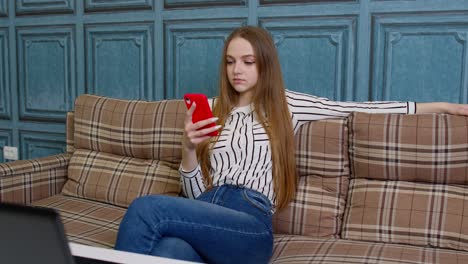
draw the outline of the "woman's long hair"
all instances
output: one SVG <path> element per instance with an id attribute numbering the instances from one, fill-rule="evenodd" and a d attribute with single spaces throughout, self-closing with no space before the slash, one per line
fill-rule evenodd
<path id="1" fill-rule="evenodd" d="M 213 108 L 213 115 L 219 117 L 218 124 L 224 124 L 233 107 L 237 106 L 239 95 L 231 85 L 228 79 L 226 68 L 227 47 L 234 38 L 242 38 L 248 41 L 253 47 L 259 77 L 253 93 L 252 101 L 257 119 L 263 126 L 269 136 L 272 153 L 274 190 L 276 195 L 276 208 L 280 209 L 285 207 L 294 197 L 296 186 L 296 178 L 294 140 L 291 118 L 286 99 L 285 90 L 281 69 L 275 45 L 269 33 L 260 27 L 246 26 L 237 29 L 231 33 L 225 42 L 220 67 L 219 85 L 220 89 L 219 96 Z M 197 153 L 200 163 L 205 183 L 208 188 L 212 187 L 212 178 L 210 174 L 210 142 L 205 142 L 197 147 Z"/>

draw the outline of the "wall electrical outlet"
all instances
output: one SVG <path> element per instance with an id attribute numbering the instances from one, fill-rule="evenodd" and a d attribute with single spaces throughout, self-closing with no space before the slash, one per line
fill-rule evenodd
<path id="1" fill-rule="evenodd" d="M 18 160 L 18 148 L 16 147 L 4 146 L 3 149 L 3 153 L 4 159 L 11 160 Z"/>

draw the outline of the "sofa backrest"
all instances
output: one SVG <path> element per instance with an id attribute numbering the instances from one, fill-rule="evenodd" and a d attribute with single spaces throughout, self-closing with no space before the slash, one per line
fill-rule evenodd
<path id="1" fill-rule="evenodd" d="M 464 250 L 468 249 L 468 117 L 438 114 L 410 115 L 354 113 L 349 119 L 351 174 L 351 179 L 342 233 L 342 238 L 381 242 L 410 244 Z"/>
<path id="2" fill-rule="evenodd" d="M 69 178 L 63 189 L 64 194 L 100 201 L 126 207 L 136 197 L 147 194 L 161 194 L 178 195 L 180 191 L 178 168 L 181 157 L 181 142 L 183 134 L 183 123 L 186 110 L 183 100 L 171 100 L 151 102 L 113 99 L 100 96 L 88 95 L 81 95 L 76 99 L 74 114 L 68 117 L 73 120 L 73 139 L 66 140 L 74 145 L 67 148 L 73 153 L 70 162 L 68 174 Z"/>
<path id="3" fill-rule="evenodd" d="M 339 237 L 350 175 L 348 153 L 348 141 L 347 118 L 309 122 L 301 126 L 295 136 L 296 144 L 296 159 L 299 182 L 295 198 L 286 208 L 275 213 L 273 221 L 274 232 L 278 233 L 310 236 L 315 237 Z"/>

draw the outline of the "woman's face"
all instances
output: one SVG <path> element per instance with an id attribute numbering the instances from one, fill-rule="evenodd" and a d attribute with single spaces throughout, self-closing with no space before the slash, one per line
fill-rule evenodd
<path id="1" fill-rule="evenodd" d="M 226 66 L 227 76 L 231 85 L 239 94 L 239 106 L 247 105 L 251 103 L 254 88 L 258 80 L 258 72 L 253 47 L 247 40 L 239 37 L 232 39 L 227 48 L 226 59 Z"/>

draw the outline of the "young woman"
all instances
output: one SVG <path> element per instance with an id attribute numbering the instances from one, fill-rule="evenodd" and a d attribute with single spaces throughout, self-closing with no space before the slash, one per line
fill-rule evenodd
<path id="1" fill-rule="evenodd" d="M 230 34 L 224 47 L 220 72 L 220 95 L 213 103 L 213 113 L 217 118 L 192 123 L 192 114 L 196 108 L 195 104 L 187 111 L 180 172 L 183 190 L 190 199 L 155 195 L 138 198 L 131 204 L 121 224 L 115 248 L 121 250 L 187 260 L 212 263 L 267 263 L 272 255 L 273 239 L 271 217 L 275 210 L 285 207 L 294 197 L 296 186 L 294 151 L 294 132 L 303 122 L 348 115 L 354 111 L 377 113 L 398 113 L 407 114 L 433 112 L 468 115 L 468 106 L 446 103 L 426 103 L 416 104 L 412 102 L 335 102 L 309 95 L 289 91 L 285 89 L 276 49 L 269 33 L 260 27 L 245 26 L 237 29 Z M 198 130 L 206 125 L 217 120 L 219 126 Z M 214 138 L 205 135 L 219 129 L 221 134 Z"/>

